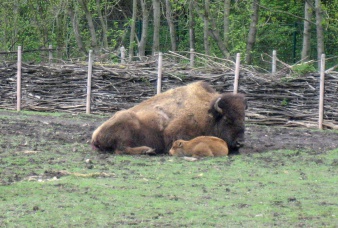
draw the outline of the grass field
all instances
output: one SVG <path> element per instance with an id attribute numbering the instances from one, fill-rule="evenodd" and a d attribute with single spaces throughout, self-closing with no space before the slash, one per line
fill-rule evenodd
<path id="1" fill-rule="evenodd" d="M 338 227 L 338 149 L 320 152 L 305 150 L 277 150 L 260 153 L 244 154 L 220 158 L 211 158 L 190 162 L 181 158 L 165 156 L 117 156 L 106 154 L 98 154 L 89 147 L 87 140 L 87 135 L 61 134 L 62 131 L 68 132 L 66 125 L 73 129 L 77 126 L 84 126 L 85 121 L 93 123 L 98 117 L 68 116 L 53 116 L 55 122 L 44 124 L 49 117 L 39 116 L 33 120 L 25 114 L 13 116 L 9 115 L 1 115 L 0 160 L 0 227 L 180 227 Z M 21 128 L 16 128 L 17 123 Z"/>

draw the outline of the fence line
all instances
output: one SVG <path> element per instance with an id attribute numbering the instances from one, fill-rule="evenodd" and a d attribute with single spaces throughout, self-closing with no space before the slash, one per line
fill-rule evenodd
<path id="1" fill-rule="evenodd" d="M 190 67 L 193 68 L 194 67 L 194 63 L 195 57 L 194 49 L 190 49 Z"/>
<path id="2" fill-rule="evenodd" d="M 318 128 L 323 130 L 324 108 L 324 97 L 325 89 L 324 91 L 325 69 L 325 54 L 322 54 L 321 59 L 320 79 L 319 104 Z M 23 51 L 21 46 L 18 46 L 17 57 L 17 111 L 21 111 L 21 98 L 22 94 L 21 87 L 21 77 L 22 55 Z M 93 61 L 92 52 L 90 49 L 88 59 L 88 71 L 87 86 L 86 109 L 86 113 L 90 115 L 91 109 L 91 87 L 92 67 Z M 236 57 L 234 78 L 233 93 L 238 93 L 238 82 L 240 74 L 240 53 L 237 53 Z M 161 83 L 162 75 L 162 55 L 161 51 L 158 55 L 158 65 L 157 88 L 157 94 L 161 93 L 162 81 Z M 272 72 L 276 72 L 276 63 L 277 55 L 275 50 L 273 51 L 272 66 Z M 189 53 L 190 53 L 190 66 L 194 66 L 195 51 L 192 48 Z M 125 48 L 121 46 L 121 63 L 125 63 Z M 51 62 L 52 56 L 51 51 L 57 49 L 52 49 L 52 46 L 50 45 L 48 50 L 50 51 L 49 57 Z"/>
<path id="3" fill-rule="evenodd" d="M 158 57 L 158 69 L 157 84 L 157 94 L 160 94 L 161 93 L 162 81 L 162 56 L 163 56 L 162 52 L 159 52 Z"/>
<path id="4" fill-rule="evenodd" d="M 277 54 L 276 50 L 273 50 L 272 59 L 272 72 L 273 74 L 277 72 L 276 71 L 277 63 L 276 65 L 277 59 Z"/>
<path id="5" fill-rule="evenodd" d="M 21 73 L 22 57 L 22 50 L 21 46 L 18 46 L 17 57 L 17 111 L 20 111 L 21 109 Z"/>
<path id="6" fill-rule="evenodd" d="M 52 49 L 52 45 L 49 45 L 48 50 L 49 48 L 49 57 L 48 55 L 49 59 L 49 64 L 53 63 L 52 62 L 53 56 Z"/>
<path id="7" fill-rule="evenodd" d="M 233 93 L 236 94 L 237 94 L 238 90 L 239 72 L 240 74 L 240 53 L 237 53 L 236 57 L 235 72 L 234 86 Z"/>
<path id="8" fill-rule="evenodd" d="M 125 63 L 125 59 L 126 57 L 125 56 L 126 50 L 123 45 L 120 49 L 121 55 L 121 64 L 124 64 Z"/>
<path id="9" fill-rule="evenodd" d="M 318 122 L 319 126 L 318 125 L 319 129 L 323 129 L 323 124 L 324 106 L 324 92 L 325 68 L 325 54 L 322 54 L 321 57 L 321 61 L 320 78 L 320 89 L 319 106 L 319 118 Z"/>
<path id="10" fill-rule="evenodd" d="M 88 62 L 88 70 L 87 87 L 87 92 L 86 109 L 86 114 L 90 114 L 91 108 L 91 86 L 92 70 L 92 62 L 93 64 L 92 57 L 92 50 L 89 51 Z"/>

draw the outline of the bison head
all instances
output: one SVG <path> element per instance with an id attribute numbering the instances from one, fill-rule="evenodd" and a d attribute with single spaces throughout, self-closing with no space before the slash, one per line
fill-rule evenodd
<path id="1" fill-rule="evenodd" d="M 212 102 L 212 105 L 209 111 L 212 115 L 215 122 L 212 130 L 212 134 L 218 137 L 223 139 L 227 142 L 229 149 L 232 153 L 237 152 L 239 148 L 243 146 L 244 142 L 245 123 L 245 112 L 247 105 L 244 95 L 240 94 L 223 94 Z"/>
<path id="2" fill-rule="evenodd" d="M 116 150 L 119 150 L 123 149 L 123 146 L 135 146 L 130 139 L 134 139 L 140 136 L 137 135 L 139 129 L 141 128 L 139 120 L 136 115 L 132 112 L 128 110 L 123 110 L 116 113 L 111 118 L 106 121 L 93 132 L 91 144 L 93 149 L 95 149 L 106 152 L 112 152 Z"/>

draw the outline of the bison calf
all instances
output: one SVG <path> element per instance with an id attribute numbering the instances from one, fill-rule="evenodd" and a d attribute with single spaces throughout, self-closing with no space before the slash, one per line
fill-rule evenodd
<path id="1" fill-rule="evenodd" d="M 228 148 L 227 143 L 223 140 L 219 138 L 211 136 L 199 136 L 189 141 L 181 140 L 176 140 L 173 144 L 172 148 L 170 149 L 169 154 L 173 156 L 188 156 L 196 157 L 219 156 L 224 156 L 228 155 Z"/>

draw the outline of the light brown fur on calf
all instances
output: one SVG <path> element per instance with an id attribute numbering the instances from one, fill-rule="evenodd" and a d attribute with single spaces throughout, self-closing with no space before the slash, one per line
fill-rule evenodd
<path id="1" fill-rule="evenodd" d="M 188 156 L 196 157 L 219 156 L 224 156 L 228 155 L 228 147 L 225 141 L 219 138 L 211 136 L 199 136 L 189 141 L 181 140 L 176 140 L 173 144 L 172 148 L 170 149 L 169 154 L 173 156 Z"/>

